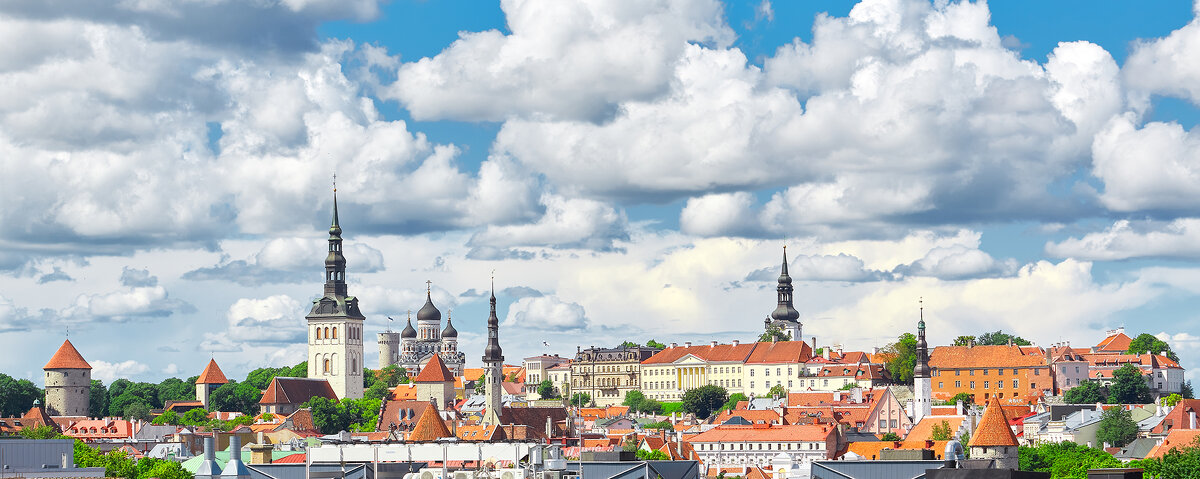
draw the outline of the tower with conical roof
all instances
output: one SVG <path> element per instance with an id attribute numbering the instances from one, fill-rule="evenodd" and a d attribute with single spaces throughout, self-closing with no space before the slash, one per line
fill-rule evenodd
<path id="1" fill-rule="evenodd" d="M 925 336 L 925 323 L 923 319 L 923 300 L 920 300 L 918 331 L 916 350 L 916 360 L 914 370 L 913 424 L 918 423 L 922 418 L 931 414 L 932 401 L 931 370 L 928 364 L 929 357 L 928 352 L 928 347 Z"/>
<path id="2" fill-rule="evenodd" d="M 786 253 L 786 246 L 784 246 L 781 273 L 778 279 L 777 288 L 777 307 L 764 321 L 766 329 L 776 328 L 782 332 L 791 340 L 802 341 L 802 325 L 799 321 L 800 313 L 793 307 L 793 291 L 792 280 L 788 272 L 788 265 Z"/>
<path id="3" fill-rule="evenodd" d="M 323 296 L 313 301 L 312 309 L 306 317 L 309 332 L 308 377 L 327 380 L 340 399 L 357 399 L 363 397 L 363 325 L 365 318 L 360 311 L 357 298 L 348 295 L 346 280 L 346 261 L 343 255 L 342 242 L 335 187 L 334 192 L 333 214 L 328 241 L 328 252 L 325 262 L 325 280 Z"/>
<path id="4" fill-rule="evenodd" d="M 1018 442 L 1011 428 L 998 398 L 992 397 L 988 403 L 976 429 L 969 442 L 970 459 L 992 459 L 996 469 L 1018 469 L 1019 465 Z"/>
<path id="5" fill-rule="evenodd" d="M 490 313 L 487 321 L 488 341 L 482 359 L 485 366 L 485 385 L 484 390 L 486 407 L 480 424 L 487 425 L 499 425 L 502 402 L 501 382 L 503 378 L 502 366 L 504 358 L 498 340 L 498 329 L 499 323 L 496 311 L 496 298 L 494 294 L 494 279 L 490 299 Z"/>
<path id="6" fill-rule="evenodd" d="M 91 367 L 69 340 L 65 341 L 44 367 L 45 381 L 46 410 L 50 416 L 88 416 L 90 404 Z"/>
<path id="7" fill-rule="evenodd" d="M 210 359 L 210 361 L 198 377 L 196 381 L 196 399 L 202 403 L 204 409 L 210 409 L 210 396 L 212 391 L 229 382 L 215 361 L 215 359 Z"/>

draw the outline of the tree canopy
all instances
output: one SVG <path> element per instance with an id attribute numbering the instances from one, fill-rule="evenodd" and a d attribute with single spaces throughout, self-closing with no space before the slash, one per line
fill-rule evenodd
<path id="1" fill-rule="evenodd" d="M 1127 364 L 1113 371 L 1113 382 L 1109 389 L 1108 402 L 1114 404 L 1144 404 L 1152 401 L 1150 391 L 1140 369 L 1132 364 Z"/>
<path id="2" fill-rule="evenodd" d="M 773 326 L 767 328 L 765 332 L 759 336 L 757 342 L 780 342 L 789 341 L 790 339 L 780 328 Z"/>
<path id="3" fill-rule="evenodd" d="M 986 333 L 979 335 L 976 342 L 977 345 L 1009 345 L 1010 339 L 1013 344 L 1021 346 L 1030 346 L 1030 342 L 1018 336 L 1005 333 L 999 330 L 998 331 Z"/>
<path id="4" fill-rule="evenodd" d="M 1103 450 L 1096 448 L 1091 448 L 1068 441 L 1058 443 L 1050 443 L 1034 446 L 1019 446 L 1019 470 L 1050 473 L 1053 479 L 1087 479 L 1089 469 L 1123 467 L 1121 462 Z"/>
<path id="5" fill-rule="evenodd" d="M 589 394 L 582 392 L 573 393 L 570 399 L 570 404 L 574 406 L 581 407 L 587 406 L 592 400 Z"/>
<path id="6" fill-rule="evenodd" d="M 897 341 L 889 344 L 883 348 L 883 353 L 889 357 L 886 367 L 895 382 L 899 384 L 913 384 L 913 372 L 916 360 L 916 336 L 910 333 L 904 333 L 898 337 Z"/>
<path id="7" fill-rule="evenodd" d="M 706 385 L 685 391 L 682 400 L 682 410 L 695 414 L 698 419 L 706 419 L 714 412 L 719 410 L 728 399 L 728 393 L 724 388 L 716 385 Z"/>
<path id="8" fill-rule="evenodd" d="M 1112 447 L 1123 447 L 1136 438 L 1138 433 L 1137 423 L 1133 420 L 1130 412 L 1122 407 L 1113 407 L 1103 412 L 1100 424 L 1096 434 L 1098 440 L 1108 444 Z"/>
<path id="9" fill-rule="evenodd" d="M 721 407 L 718 411 L 731 410 L 735 409 L 738 402 L 743 401 L 748 401 L 748 397 L 742 393 L 735 393 L 730 395 L 726 401 Z"/>
<path id="10" fill-rule="evenodd" d="M 1193 479 L 1200 476 L 1200 438 L 1194 440 L 1190 444 L 1170 450 L 1161 457 L 1136 460 L 1129 463 L 1127 467 L 1139 467 L 1143 469 L 1146 478 L 1182 478 Z"/>
<path id="11" fill-rule="evenodd" d="M 0 417 L 19 417 L 31 409 L 35 400 L 43 400 L 45 393 L 29 380 L 25 379 L 19 380 L 5 374 L 0 374 Z"/>
<path id="12" fill-rule="evenodd" d="M 551 381 L 547 379 L 538 384 L 537 391 L 538 395 L 543 399 L 555 399 L 560 397 L 556 389 Z"/>
<path id="13" fill-rule="evenodd" d="M 1169 345 L 1164 341 L 1148 333 L 1141 333 L 1131 341 L 1126 353 L 1131 354 L 1141 354 L 1145 353 L 1160 354 L 1169 358 L 1174 361 L 1178 361 L 1178 356 L 1171 350 Z"/>
<path id="14" fill-rule="evenodd" d="M 660 343 L 652 339 L 648 341 L 647 340 L 646 346 L 649 347 L 659 349 L 665 349 L 666 345 L 662 343 Z"/>
<path id="15" fill-rule="evenodd" d="M 376 425 L 381 404 L 381 400 L 368 398 L 358 399 L 345 399 L 336 402 L 320 396 L 314 397 L 304 404 L 304 407 L 309 408 L 313 417 L 314 426 L 323 434 L 333 434 L 343 431 L 373 431 Z"/>
<path id="16" fill-rule="evenodd" d="M 630 390 L 626 395 L 622 404 L 630 407 L 631 411 L 640 412 L 651 414 L 658 414 L 662 409 L 662 404 L 654 399 L 645 397 L 642 392 L 635 390 Z"/>
<path id="17" fill-rule="evenodd" d="M 1084 380 L 1077 385 L 1066 391 L 1063 395 L 1064 402 L 1070 404 L 1092 404 L 1102 402 L 1106 402 L 1108 395 L 1108 391 L 1096 381 L 1090 380 Z"/>

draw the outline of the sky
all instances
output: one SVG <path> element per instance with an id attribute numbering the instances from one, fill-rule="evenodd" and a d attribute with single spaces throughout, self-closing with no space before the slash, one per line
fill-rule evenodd
<path id="1" fill-rule="evenodd" d="M 40 383 L 41 368 L 67 336 L 93 366 L 93 378 L 149 381 L 198 375 L 211 356 L 235 379 L 258 367 L 293 365 L 306 358 L 304 315 L 320 293 L 335 171 L 351 295 L 359 296 L 368 335 L 402 326 L 408 312 L 421 308 L 426 290 L 455 325 L 470 368 L 481 364 L 490 281 L 494 274 L 505 360 L 633 341 L 696 342 L 754 339 L 775 305 L 775 285 L 785 244 L 806 338 L 868 352 L 914 330 L 922 300 L 931 344 L 949 344 L 956 336 L 1004 329 L 1044 346 L 1067 341 L 1086 348 L 1117 326 L 1167 339 L 1193 378 L 1200 359 L 1200 25 L 1192 2 L 867 0 L 849 1 L 584 0 L 473 2 L 431 0 L 119 1 L 82 6 L 64 1 L 22 0 L 0 4 L 0 297 L 0 372 Z M 377 365 L 377 347 L 367 342 L 367 365 Z"/>

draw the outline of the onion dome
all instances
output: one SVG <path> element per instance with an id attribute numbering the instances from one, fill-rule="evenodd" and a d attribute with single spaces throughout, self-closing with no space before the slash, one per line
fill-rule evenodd
<path id="1" fill-rule="evenodd" d="M 413 327 L 411 323 L 411 318 L 407 323 L 406 327 L 402 330 L 401 335 L 404 338 L 416 338 L 417 334 L 416 330 Z"/>
<path id="2" fill-rule="evenodd" d="M 447 318 L 447 324 L 446 328 L 442 331 L 441 336 L 444 338 L 456 338 L 458 333 L 456 329 L 452 325 L 450 318 Z"/>
<path id="3" fill-rule="evenodd" d="M 417 316 L 418 322 L 429 322 L 433 321 L 440 322 L 441 318 L 441 313 L 432 303 L 430 294 L 427 290 L 427 300 L 423 307 L 418 311 Z"/>

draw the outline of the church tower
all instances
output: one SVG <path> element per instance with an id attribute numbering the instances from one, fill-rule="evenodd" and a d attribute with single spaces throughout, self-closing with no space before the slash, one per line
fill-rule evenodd
<path id="1" fill-rule="evenodd" d="M 802 324 L 798 320 L 800 315 L 793 305 L 793 291 L 792 280 L 788 272 L 788 265 L 786 253 L 786 246 L 784 246 L 782 267 L 777 286 L 777 307 L 764 321 L 766 329 L 777 328 L 787 336 L 789 340 L 802 341 Z"/>
<path id="2" fill-rule="evenodd" d="M 922 418 L 931 414 L 931 399 L 932 391 L 931 370 L 928 364 L 929 354 L 925 334 L 925 323 L 923 319 L 923 300 L 921 302 L 916 350 L 916 363 L 914 369 L 914 376 L 913 423 L 918 423 Z"/>
<path id="3" fill-rule="evenodd" d="M 502 405 L 502 393 L 501 382 L 503 378 L 502 365 L 504 360 L 501 347 L 498 342 L 498 318 L 496 312 L 496 298 L 494 294 L 494 280 L 490 300 L 490 312 L 487 323 L 488 341 L 482 359 L 485 366 L 485 377 L 486 383 L 484 388 L 486 409 L 480 423 L 484 425 L 500 425 L 500 412 Z"/>
<path id="4" fill-rule="evenodd" d="M 50 416 L 88 416 L 90 407 L 91 367 L 68 339 L 64 342 L 44 367 L 45 381 L 46 410 Z"/>
<path id="5" fill-rule="evenodd" d="M 309 333 L 308 378 L 326 379 L 340 399 L 358 399 L 363 397 L 363 325 L 365 318 L 360 311 L 357 298 L 348 295 L 345 275 L 346 261 L 342 253 L 342 231 L 339 224 L 335 187 L 332 224 L 329 230 L 328 253 L 325 262 L 325 281 L 323 297 L 313 301 L 313 307 L 306 317 Z"/>

